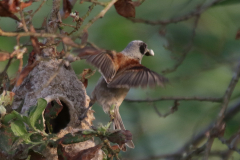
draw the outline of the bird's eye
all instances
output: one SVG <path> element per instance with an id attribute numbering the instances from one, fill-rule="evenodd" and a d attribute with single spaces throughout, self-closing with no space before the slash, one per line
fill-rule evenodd
<path id="1" fill-rule="evenodd" d="M 140 49 L 140 53 L 143 54 L 144 54 L 147 46 L 145 43 L 141 43 L 139 49 Z"/>

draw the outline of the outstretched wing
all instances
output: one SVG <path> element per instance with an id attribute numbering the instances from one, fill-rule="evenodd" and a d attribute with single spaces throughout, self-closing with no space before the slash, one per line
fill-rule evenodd
<path id="1" fill-rule="evenodd" d="M 153 71 L 152 71 L 149 69 L 140 64 L 134 64 L 136 65 L 132 65 L 126 69 L 123 70 L 117 73 L 113 79 L 108 85 L 108 87 L 113 88 L 123 88 L 140 87 L 144 88 L 148 86 L 150 87 L 154 87 L 158 85 L 163 86 L 164 86 L 164 83 L 168 81 L 166 78 Z"/>
<path id="2" fill-rule="evenodd" d="M 86 61 L 96 67 L 102 75 L 108 84 L 111 80 L 112 80 L 116 73 L 116 68 L 114 64 L 114 60 L 116 57 L 116 53 L 109 51 L 105 51 L 92 49 L 86 48 L 84 51 L 84 49 L 80 51 L 81 52 L 77 55 L 82 59 L 86 59 Z"/>

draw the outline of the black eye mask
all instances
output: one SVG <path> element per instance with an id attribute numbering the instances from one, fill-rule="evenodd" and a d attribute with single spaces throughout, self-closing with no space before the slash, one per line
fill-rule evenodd
<path id="1" fill-rule="evenodd" d="M 142 54 L 144 54 L 147 47 L 148 46 L 144 43 L 140 43 L 140 47 L 139 47 L 141 55 Z"/>

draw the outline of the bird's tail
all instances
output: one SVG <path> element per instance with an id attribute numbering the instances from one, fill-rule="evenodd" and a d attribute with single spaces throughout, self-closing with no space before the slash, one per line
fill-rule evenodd
<path id="1" fill-rule="evenodd" d="M 119 107 L 115 107 L 114 114 L 114 121 L 113 126 L 114 130 L 118 129 L 122 130 L 126 130 L 123 123 L 121 116 L 119 112 Z M 128 141 L 127 140 L 126 145 L 130 148 L 135 148 L 134 144 L 132 140 Z M 122 147 L 123 152 L 124 151 L 126 151 L 126 147 L 124 144 Z"/>

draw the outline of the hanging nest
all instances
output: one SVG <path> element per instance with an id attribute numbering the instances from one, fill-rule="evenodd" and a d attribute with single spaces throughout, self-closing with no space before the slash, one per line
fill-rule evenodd
<path id="1" fill-rule="evenodd" d="M 61 60 L 55 60 L 53 59 L 49 61 L 41 61 L 29 74 L 24 80 L 20 86 L 12 88 L 14 93 L 15 93 L 15 97 L 13 102 L 12 109 L 16 110 L 23 115 L 26 115 L 32 106 L 36 106 L 38 98 L 43 98 L 48 101 L 48 105 L 45 110 L 42 114 L 44 115 L 48 113 L 49 106 L 53 106 L 55 104 L 60 105 L 60 108 L 55 117 L 49 122 L 52 127 L 52 133 L 55 133 L 60 138 L 69 133 L 73 133 L 80 130 L 90 129 L 92 125 L 92 121 L 95 119 L 93 114 L 93 110 L 89 110 L 85 119 L 81 121 L 78 120 L 78 118 L 85 110 L 88 106 L 90 100 L 86 93 L 85 87 L 82 83 L 77 77 L 75 73 L 71 67 L 63 64 Z M 88 140 L 83 142 L 65 145 L 63 145 L 65 151 L 70 155 L 75 155 L 81 151 L 92 147 L 96 146 L 93 140 Z M 57 148 L 48 147 L 44 152 L 43 156 L 50 160 L 58 160 Z M 96 154 L 95 158 L 92 158 L 92 160 L 98 160 L 102 159 L 102 152 L 100 149 Z M 45 119 L 43 119 L 46 133 L 50 132 L 49 131 Z"/>

